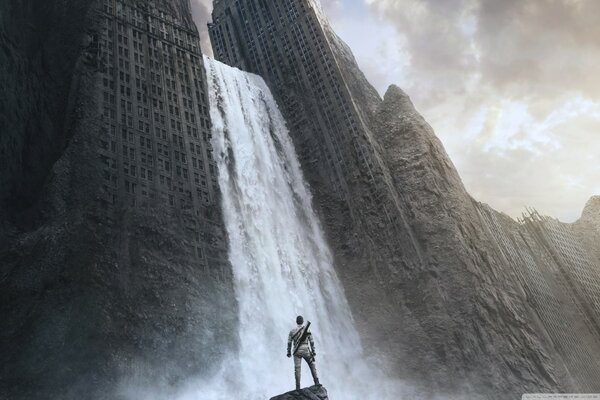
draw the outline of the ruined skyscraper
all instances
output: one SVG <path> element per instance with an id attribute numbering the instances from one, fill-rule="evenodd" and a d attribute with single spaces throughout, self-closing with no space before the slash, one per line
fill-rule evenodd
<path id="1" fill-rule="evenodd" d="M 7 93 L 3 127 L 11 127 L 0 135 L 0 154 L 8 154 L 1 171 L 2 199 L 0 206 L 0 265 L 2 269 L 0 316 L 2 320 L 0 398 L 115 398 L 121 384 L 134 376 L 138 386 L 174 382 L 210 369 L 226 348 L 235 347 L 236 310 L 212 152 L 205 77 L 198 35 L 187 0 L 98 0 L 86 2 L 77 1 L 13 3 L 0 13 L 6 71 L 0 82 Z"/>
<path id="2" fill-rule="evenodd" d="M 338 190 L 343 198 L 348 195 L 348 182 L 352 169 L 347 163 L 357 155 L 361 155 L 360 140 L 365 140 L 365 129 L 351 97 L 323 31 L 313 4 L 309 1 L 251 2 L 214 1 L 213 24 L 209 25 L 215 56 L 219 61 L 262 75 L 277 92 L 300 147 L 299 151 L 305 162 L 317 162 L 320 166 L 321 178 L 325 184 Z M 343 154 L 349 151 L 354 151 L 353 155 Z"/>
<path id="3" fill-rule="evenodd" d="M 307 173 L 316 173 L 311 183 L 325 186 L 336 193 L 336 197 L 345 202 L 351 213 L 361 206 L 354 191 L 356 182 L 368 181 L 372 190 L 366 196 L 381 206 L 380 211 L 397 216 L 399 210 L 397 206 L 398 196 L 391 182 L 389 172 L 381 160 L 377 144 L 368 125 L 369 116 L 364 111 L 365 104 L 359 105 L 348 80 L 354 78 L 347 73 L 348 65 L 340 66 L 348 61 L 335 51 L 340 42 L 328 29 L 318 3 L 308 0 L 286 0 L 273 2 L 216 0 L 214 4 L 213 21 L 209 28 L 215 58 L 225 63 L 263 76 L 277 96 L 295 140 L 298 153 L 304 165 L 314 165 Z M 372 90 L 368 94 L 374 98 L 379 96 Z M 382 202 L 381 197 L 390 198 Z"/>
<path id="4" fill-rule="evenodd" d="M 100 36 L 94 38 L 98 51 L 95 61 L 102 75 L 103 91 L 102 114 L 98 120 L 102 127 L 97 150 L 104 165 L 103 173 L 106 181 L 103 187 L 102 206 L 113 213 L 115 205 L 127 204 L 138 208 L 147 209 L 157 204 L 163 205 L 182 215 L 191 238 L 195 238 L 195 245 L 189 250 L 198 257 L 200 265 L 204 266 L 218 258 L 217 253 L 223 250 L 222 242 L 217 249 L 205 239 L 206 226 L 219 219 L 216 172 L 210 141 L 210 122 L 208 113 L 205 76 L 198 34 L 188 15 L 174 13 L 159 2 L 131 2 L 104 0 L 102 11 L 102 30 Z"/>

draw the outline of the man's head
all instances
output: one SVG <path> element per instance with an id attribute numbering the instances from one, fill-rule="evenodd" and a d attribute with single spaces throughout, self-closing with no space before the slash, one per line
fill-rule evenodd
<path id="1" fill-rule="evenodd" d="M 299 325 L 303 324 L 304 320 L 302 316 L 298 315 L 300 316 L 297 316 L 296 321 L 298 325 Z"/>

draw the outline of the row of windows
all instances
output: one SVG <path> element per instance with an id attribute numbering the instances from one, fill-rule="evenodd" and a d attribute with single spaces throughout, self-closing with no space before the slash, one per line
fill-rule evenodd
<path id="1" fill-rule="evenodd" d="M 154 2 L 148 2 L 147 7 L 143 10 L 120 1 L 115 2 L 116 8 L 111 1 L 105 0 L 102 10 L 107 14 L 116 17 L 117 21 L 116 24 L 119 32 L 125 32 L 125 24 L 130 24 L 140 30 L 146 30 L 153 34 L 158 35 L 163 39 L 170 41 L 181 47 L 194 52 L 199 51 L 197 34 L 187 27 L 181 24 L 167 12 L 158 8 Z"/>
<path id="2" fill-rule="evenodd" d="M 106 67 L 103 79 L 104 121 L 109 122 L 99 143 L 100 158 L 105 165 L 106 188 L 113 201 L 122 191 L 131 195 L 133 202 L 162 197 L 172 206 L 199 211 L 202 206 L 214 202 L 213 193 L 217 190 L 214 164 L 210 153 L 208 112 L 204 90 L 200 54 L 190 54 L 182 49 L 181 42 L 198 43 L 197 36 L 183 37 L 182 31 L 161 20 L 150 20 L 150 31 L 144 31 L 149 26 L 133 23 L 121 12 L 116 20 L 107 17 L 102 43 L 104 47 L 103 52 Z M 151 25 L 159 28 L 161 38 L 156 37 Z M 104 10 L 116 14 L 118 10 Z M 120 129 L 123 135 L 116 135 Z"/>

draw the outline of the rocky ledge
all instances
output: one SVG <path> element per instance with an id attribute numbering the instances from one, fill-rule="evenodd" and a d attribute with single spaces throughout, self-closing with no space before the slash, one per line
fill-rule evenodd
<path id="1" fill-rule="evenodd" d="M 303 389 L 291 391 L 271 398 L 270 400 L 328 400 L 328 396 L 327 391 L 324 386 L 311 386 Z"/>

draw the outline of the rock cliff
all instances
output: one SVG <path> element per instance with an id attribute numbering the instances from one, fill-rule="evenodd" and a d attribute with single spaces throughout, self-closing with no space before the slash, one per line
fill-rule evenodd
<path id="1" fill-rule="evenodd" d="M 424 339 L 428 344 L 424 355 L 416 359 L 437 360 L 428 372 L 438 374 L 436 382 L 467 382 L 480 394 L 487 393 L 485 387 L 491 384 L 494 388 L 486 395 L 495 396 L 538 390 L 556 390 L 558 383 L 553 374 L 553 350 L 545 345 L 540 334 L 528 323 L 529 311 L 524 299 L 510 276 L 510 269 L 501 258 L 493 241 L 486 233 L 474 203 L 464 188 L 457 172 L 431 128 L 415 110 L 407 95 L 393 85 L 388 90 L 377 112 L 377 122 L 373 129 L 378 140 L 385 151 L 384 157 L 403 199 L 408 221 L 422 250 L 420 261 L 413 260 L 408 267 L 391 262 L 385 273 L 396 287 L 389 295 L 407 310 L 402 325 L 396 328 L 401 331 L 406 330 L 410 333 L 402 336 Z M 404 361 L 412 358 L 409 353 L 399 354 L 400 368 L 411 369 L 411 364 Z M 415 370 L 427 370 L 420 361 Z M 413 334 L 418 329 L 423 329 L 422 335 Z M 410 339 L 405 344 L 415 349 Z M 404 253 L 403 249 L 396 247 L 399 254 Z"/>
<path id="2" fill-rule="evenodd" d="M 395 86 L 389 88 L 382 101 L 358 68 L 351 52 L 326 24 L 324 28 L 346 85 L 365 124 L 370 142 L 370 157 L 382 166 L 373 180 L 364 179 L 364 170 L 355 174 L 358 178 L 349 183 L 354 210 L 350 210 L 316 180 L 311 182 L 319 209 L 335 253 L 338 273 L 344 285 L 359 329 L 369 352 L 387 360 L 395 371 L 427 392 L 466 394 L 470 397 L 502 398 L 517 397 L 528 391 L 558 391 L 570 384 L 564 377 L 564 367 L 555 350 L 532 321 L 533 312 L 493 237 L 486 231 L 476 204 L 466 191 L 456 170 L 431 128 L 414 108 L 408 96 Z M 306 164 L 307 176 L 315 176 L 313 164 Z M 376 199 L 364 194 L 378 192 Z"/>
<path id="3" fill-rule="evenodd" d="M 574 370 L 580 383 L 574 385 L 554 344 L 546 339 L 546 329 L 537 322 L 538 312 L 516 278 L 513 268 L 504 256 L 499 239 L 491 236 L 478 207 L 465 190 L 455 169 L 432 130 L 415 110 L 408 97 L 399 88 L 391 87 L 382 102 L 359 70 L 351 52 L 326 24 L 325 30 L 348 89 L 373 138 L 371 149 L 373 159 L 383 158 L 383 176 L 375 178 L 385 181 L 386 168 L 393 179 L 401 206 L 396 211 L 390 195 L 381 195 L 376 199 L 361 198 L 360 194 L 373 190 L 374 183 L 359 179 L 353 182 L 352 200 L 359 203 L 358 212 L 348 213 L 325 188 L 315 183 L 315 198 L 322 209 L 331 243 L 335 246 L 339 274 L 342 279 L 366 344 L 374 351 L 388 357 L 408 380 L 439 383 L 438 391 L 453 391 L 499 397 L 518 394 L 539 387 L 555 390 L 571 387 L 583 389 L 582 382 L 594 382 L 578 367 Z M 586 345 L 579 342 L 575 347 L 585 352 Z M 591 233 L 583 235 L 590 241 L 595 237 Z M 396 239 L 385 236 L 392 231 Z M 516 251 L 529 252 L 526 246 Z M 388 212 L 380 212 L 382 203 Z M 308 163 L 305 169 L 315 168 Z"/>

